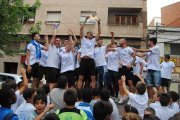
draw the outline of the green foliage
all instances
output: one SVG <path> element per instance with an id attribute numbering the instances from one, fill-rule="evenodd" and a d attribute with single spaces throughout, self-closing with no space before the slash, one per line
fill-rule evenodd
<path id="1" fill-rule="evenodd" d="M 29 33 L 31 34 L 35 32 L 39 33 L 41 30 L 41 26 L 42 22 L 40 21 L 39 20 L 36 24 L 29 29 Z"/>
<path id="2" fill-rule="evenodd" d="M 15 40 L 15 41 L 19 39 L 17 34 L 21 31 L 22 27 L 22 19 L 26 18 L 31 18 L 35 16 L 36 11 L 40 6 L 40 1 L 38 0 L 32 5 L 26 4 L 25 5 L 24 0 L 0 0 L 0 50 L 6 51 L 10 51 L 12 50 L 8 50 L 7 43 L 13 41 L 11 40 Z"/>

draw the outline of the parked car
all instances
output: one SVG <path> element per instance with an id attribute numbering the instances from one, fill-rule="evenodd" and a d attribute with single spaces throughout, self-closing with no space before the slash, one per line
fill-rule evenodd
<path id="1" fill-rule="evenodd" d="M 16 74 L 6 73 L 0 73 L 0 89 L 2 84 L 2 83 L 6 81 L 7 80 L 15 80 L 17 84 L 18 83 L 21 81 L 22 81 L 22 76 Z"/>

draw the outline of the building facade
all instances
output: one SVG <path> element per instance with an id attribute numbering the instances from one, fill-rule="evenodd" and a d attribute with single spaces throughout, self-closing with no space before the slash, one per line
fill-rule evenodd
<path id="1" fill-rule="evenodd" d="M 139 47 L 145 46 L 145 42 L 147 31 L 147 0 L 40 0 L 41 4 L 40 8 L 36 11 L 36 15 L 32 18 L 28 18 L 24 23 L 22 30 L 19 34 L 28 34 L 29 28 L 37 22 L 41 20 L 42 24 L 41 27 L 42 29 L 40 33 L 42 35 L 46 34 L 48 35 L 52 35 L 53 29 L 53 24 L 59 24 L 59 27 L 57 31 L 57 35 L 63 39 L 67 37 L 67 31 L 69 28 L 73 30 L 75 34 L 79 37 L 80 27 L 86 16 L 91 16 L 92 11 L 96 10 L 97 15 L 101 20 L 101 26 L 102 32 L 101 37 L 104 41 L 104 44 L 109 44 L 111 37 L 110 31 L 115 33 L 115 40 L 120 40 L 118 39 L 122 37 L 126 37 L 130 46 L 141 48 Z M 92 21 L 88 21 L 85 27 L 84 33 L 85 35 L 88 30 L 92 30 L 94 32 L 94 36 L 97 32 L 97 27 L 96 22 Z M 36 0 L 23 0 L 29 4 L 33 4 Z M 4 69 L 4 62 L 0 58 L 1 63 L 0 64 Z M 6 72 L 1 69 L 0 68 L 0 72 Z"/>

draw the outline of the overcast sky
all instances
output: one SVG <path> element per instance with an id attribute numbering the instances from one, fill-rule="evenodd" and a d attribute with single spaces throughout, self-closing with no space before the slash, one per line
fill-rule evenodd
<path id="1" fill-rule="evenodd" d="M 148 25 L 150 21 L 155 17 L 160 17 L 161 16 L 161 12 L 160 11 L 161 7 L 163 7 L 171 4 L 177 2 L 179 2 L 180 0 L 147 0 L 147 4 L 148 18 Z"/>

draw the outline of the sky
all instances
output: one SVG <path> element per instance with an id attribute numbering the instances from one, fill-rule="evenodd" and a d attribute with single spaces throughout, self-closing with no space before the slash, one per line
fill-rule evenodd
<path id="1" fill-rule="evenodd" d="M 147 0 L 147 8 L 148 14 L 147 12 L 148 16 L 147 14 L 148 20 L 148 25 L 154 17 L 160 17 L 161 15 L 161 7 L 162 7 L 172 4 L 176 2 L 179 2 L 180 0 Z"/>

